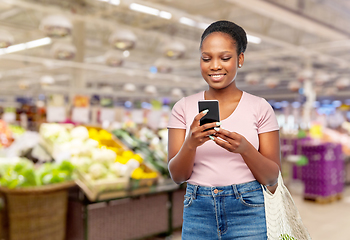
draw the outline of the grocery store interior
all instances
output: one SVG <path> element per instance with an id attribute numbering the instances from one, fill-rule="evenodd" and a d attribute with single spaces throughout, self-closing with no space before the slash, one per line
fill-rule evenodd
<path id="1" fill-rule="evenodd" d="M 230 20 L 243 27 L 247 32 L 248 44 L 243 67 L 238 70 L 236 84 L 239 89 L 267 100 L 274 110 L 280 128 L 282 173 L 285 184 L 292 195 L 301 217 L 313 240 L 348 240 L 350 235 L 350 100 L 350 1 L 343 0 L 147 0 L 0 0 L 0 240 L 121 240 L 136 239 L 159 240 L 181 240 L 182 211 L 186 183 L 178 185 L 171 180 L 167 166 L 167 126 L 173 105 L 182 98 L 207 89 L 207 84 L 201 76 L 199 46 L 201 34 L 208 25 L 217 20 Z"/>

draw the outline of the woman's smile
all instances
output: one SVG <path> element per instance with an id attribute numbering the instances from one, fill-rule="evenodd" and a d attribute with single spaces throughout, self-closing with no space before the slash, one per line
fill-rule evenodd
<path id="1" fill-rule="evenodd" d="M 216 73 L 214 74 L 209 74 L 210 77 L 212 81 L 217 82 L 221 81 L 224 77 L 226 74 L 222 73 Z"/>

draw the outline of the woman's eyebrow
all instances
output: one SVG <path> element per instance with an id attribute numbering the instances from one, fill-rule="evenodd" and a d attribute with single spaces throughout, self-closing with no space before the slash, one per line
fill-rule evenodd
<path id="1" fill-rule="evenodd" d="M 232 51 L 221 51 L 223 52 L 219 52 L 222 53 L 232 53 Z M 210 52 L 202 52 L 202 54 L 210 54 Z"/>

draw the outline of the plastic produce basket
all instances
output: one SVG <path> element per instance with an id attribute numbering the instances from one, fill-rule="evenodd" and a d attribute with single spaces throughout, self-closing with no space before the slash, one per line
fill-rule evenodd
<path id="1" fill-rule="evenodd" d="M 54 184 L 45 186 L 14 189 L 9 189 L 0 187 L 0 191 L 4 193 L 7 207 L 8 221 L 9 219 L 8 234 L 10 240 L 65 240 L 67 210 L 68 194 L 67 189 L 76 184 L 73 182 L 67 182 L 65 183 Z"/>

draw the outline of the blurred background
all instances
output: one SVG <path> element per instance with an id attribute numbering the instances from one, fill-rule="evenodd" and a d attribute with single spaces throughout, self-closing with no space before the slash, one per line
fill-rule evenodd
<path id="1" fill-rule="evenodd" d="M 236 83 L 241 90 L 265 98 L 274 109 L 280 126 L 283 179 L 294 197 L 303 220 L 313 239 L 349 239 L 348 219 L 345 213 L 350 211 L 350 80 L 350 2 L 345 0 L 219 0 L 134 0 L 0 0 L 0 239 L 99 239 L 180 239 L 184 185 L 178 186 L 171 181 L 167 168 L 167 124 L 172 105 L 183 97 L 207 89 L 199 68 L 199 46 L 201 33 L 212 22 L 218 20 L 230 20 L 243 27 L 249 36 L 244 65 L 238 72 Z"/>

